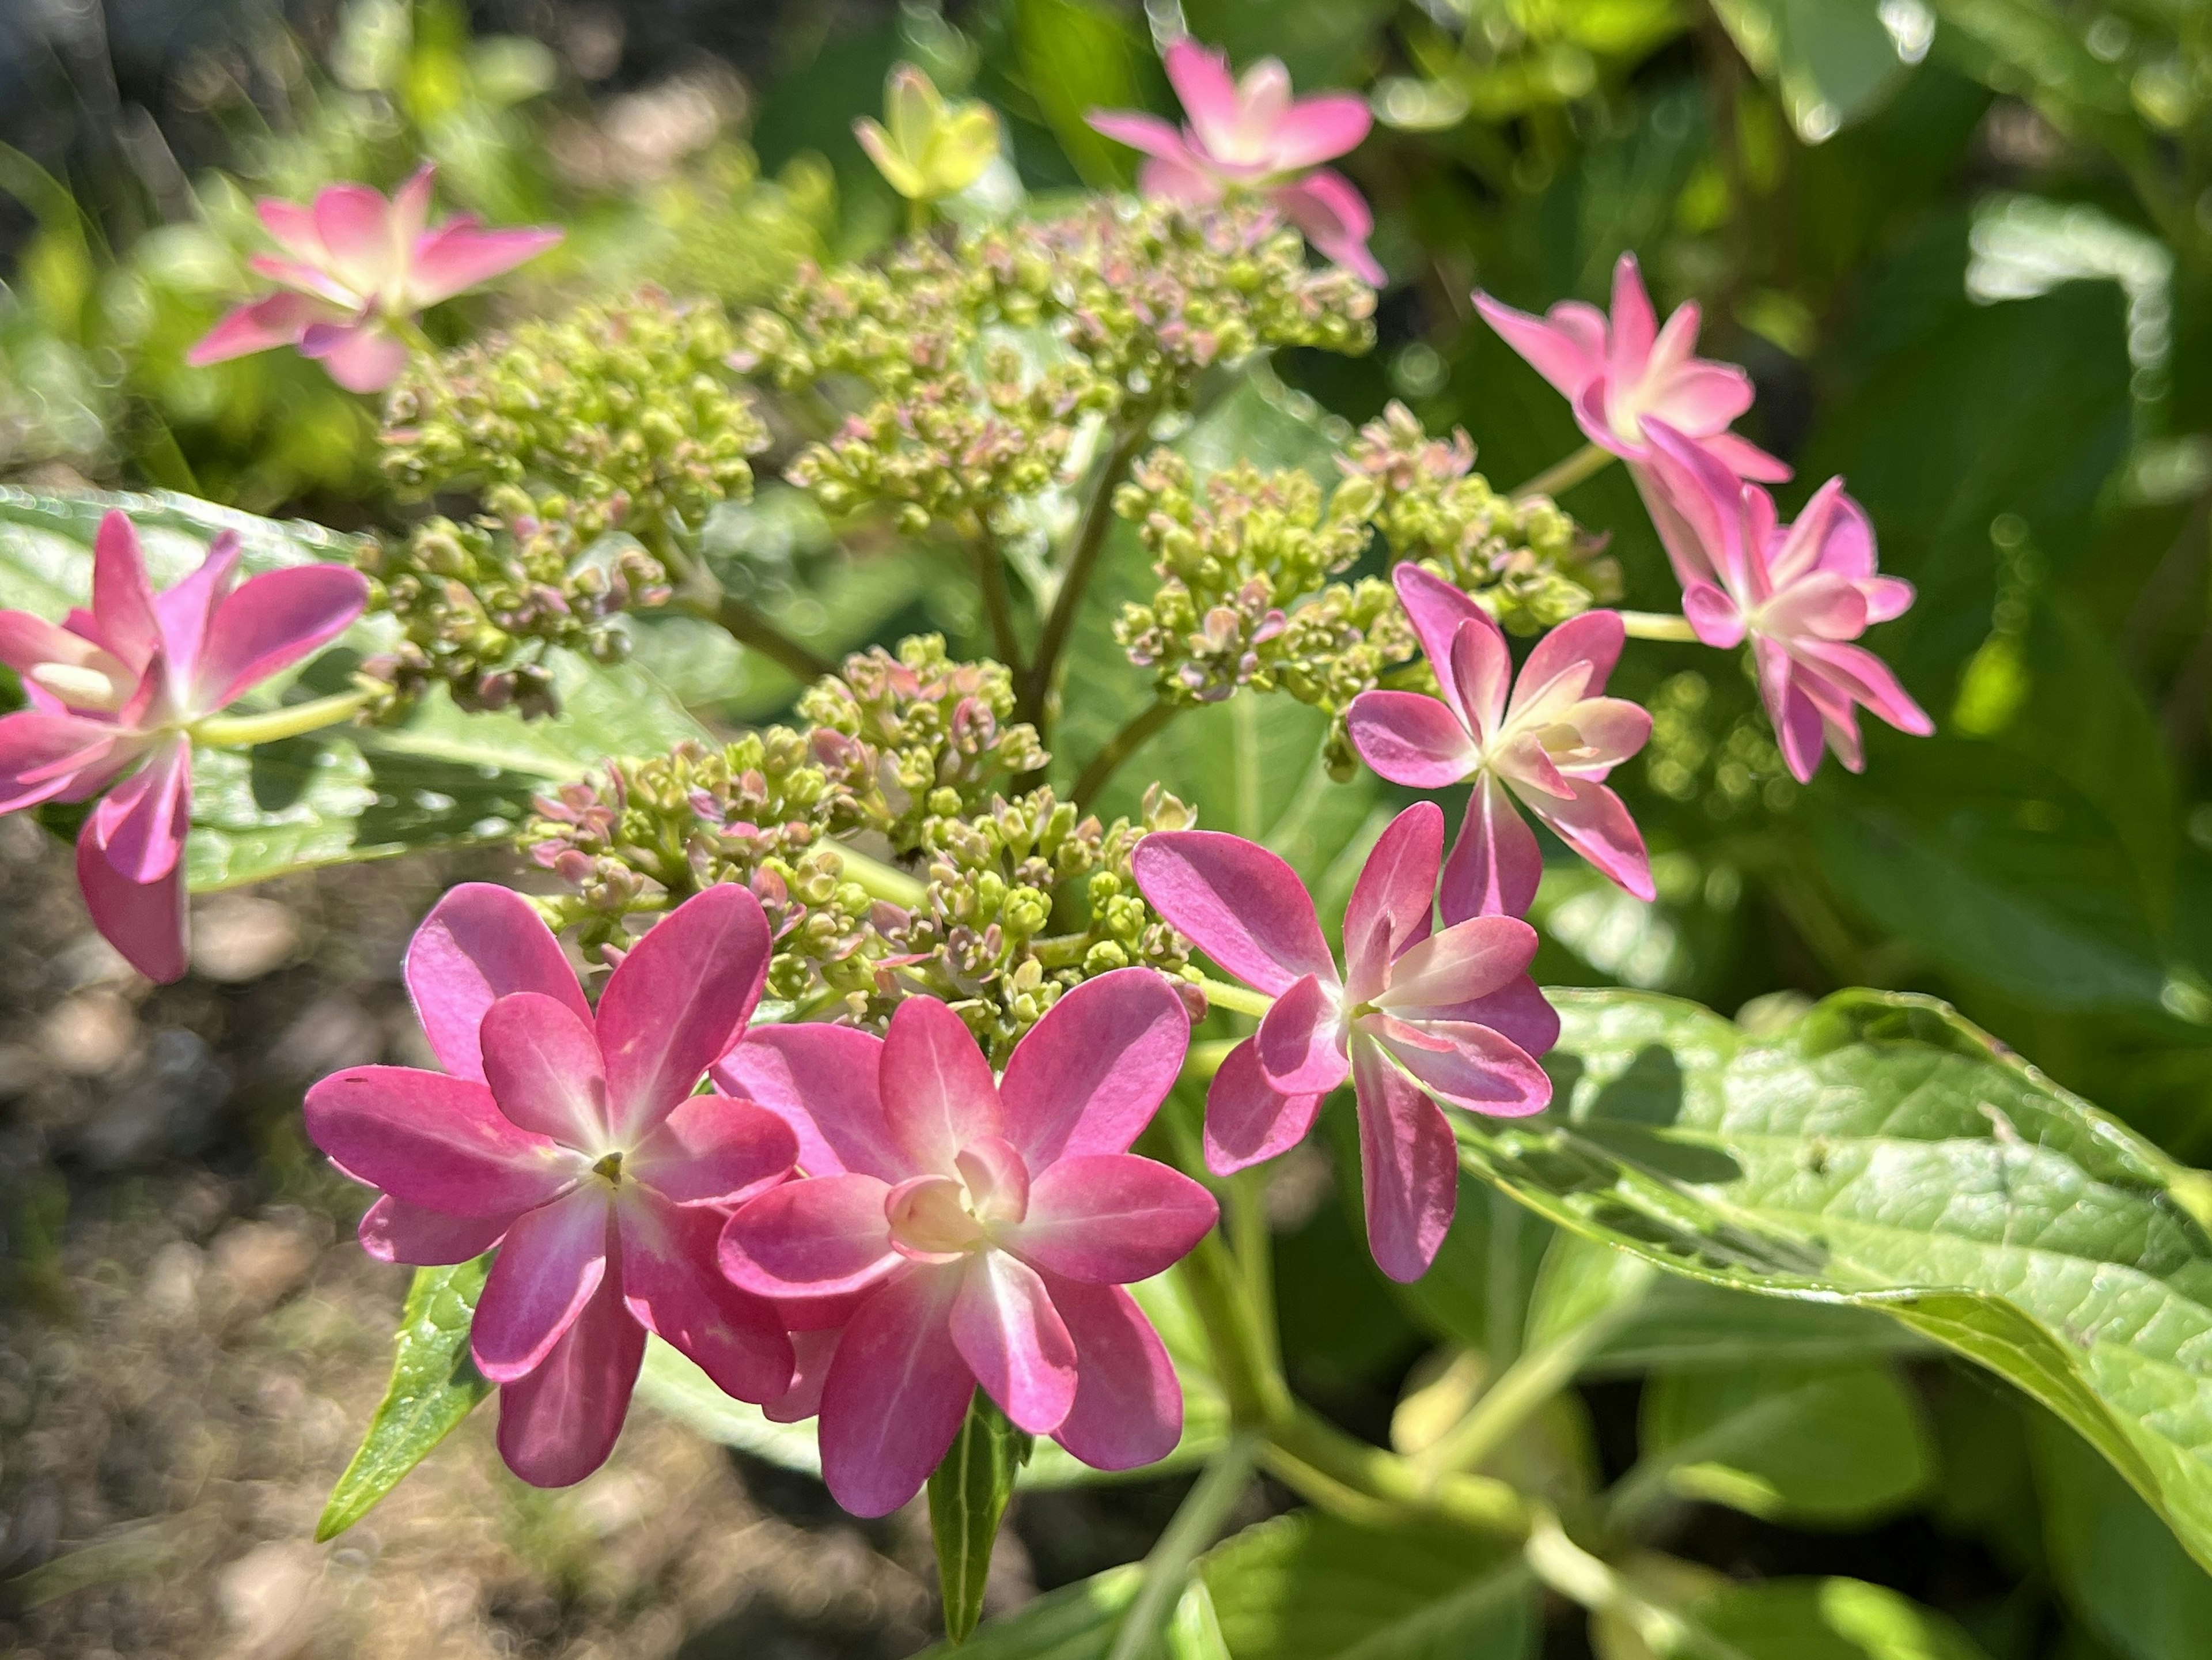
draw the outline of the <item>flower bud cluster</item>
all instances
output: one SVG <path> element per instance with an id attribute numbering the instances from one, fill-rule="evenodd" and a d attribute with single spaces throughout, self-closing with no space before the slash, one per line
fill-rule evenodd
<path id="1" fill-rule="evenodd" d="M 1595 605 L 1617 599 L 1622 592 L 1618 562 L 1601 554 L 1602 542 L 1583 532 L 1571 518 L 1545 496 L 1517 500 L 1501 495 L 1474 468 L 1474 446 L 1462 429 L 1447 440 L 1431 437 L 1406 405 L 1393 401 L 1382 417 L 1364 426 L 1339 464 L 1348 477 L 1366 479 L 1380 491 L 1374 521 L 1397 556 L 1414 558 L 1480 600 L 1506 629 L 1524 635 L 1538 633 Z"/>
<path id="2" fill-rule="evenodd" d="M 1698 807 L 1708 818 L 1723 822 L 1748 815 L 1786 812 L 1798 792 L 1770 729 L 1750 696 L 1740 693 L 1731 700 L 1698 672 L 1682 672 L 1664 679 L 1647 702 L 1652 718 L 1652 733 L 1643 758 L 1647 781 L 1657 793 L 1674 801 Z"/>

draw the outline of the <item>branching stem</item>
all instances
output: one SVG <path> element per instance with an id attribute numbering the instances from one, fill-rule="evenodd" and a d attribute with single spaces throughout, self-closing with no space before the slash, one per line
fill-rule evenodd
<path id="1" fill-rule="evenodd" d="M 208 747 L 245 748 L 301 735 L 349 721 L 371 702 L 375 693 L 365 689 L 284 706 L 262 713 L 233 716 L 211 716 L 191 726 L 189 734 L 195 743 Z"/>
<path id="2" fill-rule="evenodd" d="M 836 672 L 836 665 L 786 633 L 744 601 L 727 593 L 720 593 L 714 600 L 710 617 L 737 641 L 769 658 L 805 684 Z"/>
<path id="3" fill-rule="evenodd" d="M 1510 491 L 1510 498 L 1518 503 L 1540 496 L 1553 498 L 1603 470 L 1618 459 L 1613 453 L 1595 443 L 1589 443 Z"/>
<path id="4" fill-rule="evenodd" d="M 1687 618 L 1674 614 L 1622 611 L 1617 613 L 1623 620 L 1627 637 L 1644 640 L 1692 642 L 1698 638 Z"/>
<path id="5" fill-rule="evenodd" d="M 1085 509 L 1050 611 L 1040 635 L 1036 654 L 1025 678 L 1018 713 L 1042 733 L 1046 731 L 1045 709 L 1054 675 L 1113 520 L 1113 497 L 1139 451 L 1147 441 L 1151 423 L 1149 410 L 1139 410 L 1105 459 L 1097 487 Z"/>
<path id="6" fill-rule="evenodd" d="M 1072 798 L 1078 808 L 1089 806 L 1125 760 L 1170 723 L 1184 706 L 1162 700 L 1151 703 L 1124 724 L 1090 760 L 1073 787 Z"/>
<path id="7" fill-rule="evenodd" d="M 1146 1652 L 1182 1592 L 1198 1558 L 1219 1537 L 1233 1509 L 1249 1487 L 1258 1462 L 1264 1439 L 1255 1430 L 1237 1431 L 1214 1456 L 1144 1560 L 1142 1585 L 1119 1627 L 1107 1660 L 1137 1660 Z"/>

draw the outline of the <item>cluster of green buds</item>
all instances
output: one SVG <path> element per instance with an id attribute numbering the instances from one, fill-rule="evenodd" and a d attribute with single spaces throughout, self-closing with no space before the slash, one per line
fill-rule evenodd
<path id="1" fill-rule="evenodd" d="M 1800 787 L 1790 775 L 1749 685 L 1717 687 L 1702 673 L 1688 670 L 1667 677 L 1644 701 L 1652 716 L 1652 733 L 1641 758 L 1646 779 L 1656 793 L 1718 822 L 1788 811 Z"/>
<path id="2" fill-rule="evenodd" d="M 1536 634 L 1596 605 L 1617 600 L 1622 592 L 1618 562 L 1602 553 L 1602 540 L 1589 534 L 1546 496 L 1505 496 L 1474 469 L 1474 446 L 1462 429 L 1445 440 L 1431 437 L 1404 404 L 1393 401 L 1382 417 L 1364 426 L 1338 464 L 1347 476 L 1369 480 L 1381 493 L 1374 520 L 1396 557 L 1414 557 L 1479 599 L 1510 632 Z"/>

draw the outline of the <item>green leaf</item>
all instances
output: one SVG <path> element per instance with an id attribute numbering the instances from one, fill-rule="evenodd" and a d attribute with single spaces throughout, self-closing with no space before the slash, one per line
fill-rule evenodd
<path id="1" fill-rule="evenodd" d="M 1821 1579 L 1783 1579 L 1726 1589 L 1694 1607 L 1694 1616 L 1705 1629 L 1751 1660 L 1987 1660 L 1984 1651 L 1948 1618 L 1890 1590 L 1856 1579 L 1835 1578 Z"/>
<path id="2" fill-rule="evenodd" d="M 941 1643 L 924 1651 L 918 1660 L 945 1660 L 957 1652 L 961 1660 L 1104 1660 L 1121 1619 L 1138 1593 L 1144 1577 L 1141 1565 L 1128 1563 L 1036 1598 L 1012 1614 L 983 1624 L 967 1642 L 957 1646 Z"/>
<path id="3" fill-rule="evenodd" d="M 1919 1412 L 1891 1371 L 1874 1363 L 1834 1367 L 1770 1363 L 1662 1373 L 1648 1383 L 1642 1399 L 1644 1465 L 1627 1477 L 1628 1490 L 1717 1502 L 1765 1519 L 1801 1525 L 1853 1526 L 1871 1522 L 1910 1503 L 1926 1487 L 1933 1470 L 1929 1434 Z"/>
<path id="4" fill-rule="evenodd" d="M 927 1481 L 928 1503 L 942 1593 L 944 1620 L 949 1639 L 956 1645 L 965 1641 L 979 1622 L 993 1548 L 1018 1468 L 1027 1461 L 1033 1439 L 1015 1427 L 980 1388 L 972 1395 L 966 1417 L 950 1449 Z"/>
<path id="5" fill-rule="evenodd" d="M 1792 125 L 1806 143 L 1817 144 L 1876 109 L 1898 90 L 1910 68 L 1875 0 L 1719 0 L 1714 9 L 1748 63 L 1777 89 Z M 1929 42 L 1925 37 L 1903 44 L 1923 54 Z"/>
<path id="6" fill-rule="evenodd" d="M 1534 1585 L 1516 1550 L 1431 1526 L 1365 1529 L 1316 1512 L 1276 1517 L 1241 1532 L 1207 1554 L 1200 1565 L 1230 1653 L 1237 1660 L 1425 1660 L 1430 1657 L 1480 1655 L 1486 1660 L 1509 1660 L 1528 1652 L 1536 1632 Z"/>
<path id="7" fill-rule="evenodd" d="M 489 1255 L 454 1267 L 417 1268 L 403 1309 L 392 1377 L 362 1445 L 340 1478 L 316 1526 L 316 1541 L 328 1541 L 361 1519 L 456 1426 L 491 1389 L 469 1358 L 470 1325 L 492 1260 Z"/>
<path id="8" fill-rule="evenodd" d="M 1127 108 L 1141 103 L 1139 66 L 1150 54 L 1121 16 L 1085 0 L 1017 0 L 1012 9 L 1015 40 L 1027 86 L 1063 151 L 1087 184 L 1106 189 L 1126 187 L 1134 173 L 1131 153 L 1089 128 L 1085 117 L 1094 108 Z"/>
<path id="9" fill-rule="evenodd" d="M 2195 1216 L 2204 1179 L 2049 1080 L 1931 999 L 1857 991 L 1832 996 L 1779 1037 L 1755 1041 L 1709 1011 L 1646 994 L 1554 992 L 1566 1029 L 1553 1061 L 1559 1098 L 1544 1116 L 1512 1122 L 1457 1119 L 1464 1165 L 1565 1227 L 1644 1256 L 1670 1272 L 1752 1292 L 1869 1305 L 2006 1377 L 2076 1427 L 2124 1474 L 2201 1561 L 2212 1557 L 2212 1244 Z"/>

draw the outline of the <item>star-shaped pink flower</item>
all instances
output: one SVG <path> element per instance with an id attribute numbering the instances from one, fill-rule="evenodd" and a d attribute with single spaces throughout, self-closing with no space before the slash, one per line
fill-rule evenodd
<path id="1" fill-rule="evenodd" d="M 1437 678 L 1442 700 L 1408 691 L 1376 689 L 1358 695 L 1347 710 L 1348 733 L 1361 756 L 1379 775 L 1414 788 L 1437 789 L 1472 779 L 1475 787 L 1443 875 L 1441 903 L 1447 922 L 1484 914 L 1524 915 L 1542 874 L 1540 848 L 1520 812 L 1523 806 L 1606 875 L 1639 899 L 1655 897 L 1647 848 L 1624 803 L 1603 781 L 1614 766 L 1636 753 L 1650 737 L 1651 717 L 1636 703 L 1602 695 L 1626 637 L 1620 617 L 1607 610 L 1584 612 L 1553 629 L 1537 643 L 1516 679 L 1504 632 L 1479 604 L 1452 585 L 1408 561 L 1393 572 L 1398 593 Z"/>
<path id="2" fill-rule="evenodd" d="M 820 1024 L 763 1028 L 723 1060 L 716 1079 L 784 1116 L 798 1134 L 804 1178 L 764 1193 L 735 1212 L 721 1239 L 721 1267 L 738 1286 L 777 1301 L 797 1325 L 842 1329 L 809 1345 L 820 1374 L 819 1437 L 824 1479 L 841 1505 L 858 1516 L 887 1514 L 916 1493 L 951 1444 L 978 1384 L 1025 1432 L 1051 1435 L 1079 1459 L 1103 1469 L 1130 1468 L 1164 1457 L 1181 1436 L 1182 1395 L 1164 1347 L 1124 1286 L 1160 1273 L 1189 1251 L 1218 1218 L 1206 1189 L 1170 1168 L 1127 1152 L 1174 1083 L 1188 1046 L 1188 1019 L 1178 995 L 1152 970 L 1128 968 L 1084 982 L 1062 996 L 1016 1048 L 1000 1080 L 959 1017 L 935 998 L 913 996 L 898 1005 L 884 1039 Z M 775 1414 L 799 1418 L 811 1404 L 804 1377 Z"/>
<path id="3" fill-rule="evenodd" d="M 372 187 L 350 182 L 327 186 L 309 207 L 268 198 L 257 204 L 260 219 L 283 252 L 250 258 L 250 268 L 279 283 L 283 291 L 232 309 L 188 352 L 186 362 L 198 367 L 287 344 L 322 362 L 335 381 L 350 392 L 370 392 L 387 387 L 405 368 L 409 350 L 392 327 L 428 307 L 512 270 L 561 240 L 563 232 L 545 227 L 485 230 L 473 216 L 455 216 L 433 228 L 427 226 L 434 167 L 426 164 L 388 200 Z"/>
<path id="4" fill-rule="evenodd" d="M 1698 441 L 1656 420 L 1647 427 L 1657 454 L 1656 478 L 1687 533 L 1676 563 L 1682 571 L 1685 614 L 1702 642 L 1723 649 L 1751 639 L 1761 690 L 1787 765 L 1799 781 L 1809 781 L 1829 749 L 1852 771 L 1863 770 L 1865 760 L 1855 710 L 1862 705 L 1892 726 L 1916 736 L 1932 733 L 1934 725 L 1878 656 L 1853 642 L 1871 625 L 1902 615 L 1915 598 L 1911 583 L 1878 575 L 1872 523 L 1836 477 L 1820 487 L 1793 525 L 1782 525 L 1771 496 L 1735 477 Z"/>
<path id="5" fill-rule="evenodd" d="M 1453 1219 L 1458 1177 L 1455 1137 L 1437 1101 L 1486 1116 L 1526 1116 L 1549 1103 L 1551 1083 L 1536 1060 L 1558 1041 L 1559 1018 L 1527 975 L 1539 941 L 1534 929 L 1516 917 L 1482 915 L 1432 933 L 1431 907 L 1443 852 L 1443 815 L 1433 803 L 1418 803 L 1398 816 L 1378 841 L 1356 884 L 1345 915 L 1346 973 L 1340 976 L 1310 896 L 1293 870 L 1273 853 L 1238 836 L 1208 831 L 1156 832 L 1138 843 L 1133 873 L 1148 903 L 1224 970 L 1275 1000 L 1254 1037 L 1231 1050 L 1209 1089 L 1204 1140 L 1208 1166 L 1224 1175 L 1285 1152 L 1308 1134 L 1323 1098 L 1350 1077 L 1355 1085 L 1369 1239 L 1376 1264 L 1393 1279 L 1409 1282 L 1425 1274 Z"/>
<path id="6" fill-rule="evenodd" d="M 155 981 L 178 980 L 187 968 L 182 851 L 191 814 L 193 726 L 337 637 L 362 614 L 368 589 L 360 573 L 336 564 L 307 564 L 238 580 L 238 537 L 230 532 L 216 536 L 198 569 L 161 593 L 154 592 L 134 525 L 120 510 L 103 518 L 95 538 L 92 603 L 57 625 L 28 612 L 0 610 L 0 660 L 20 674 L 30 708 L 0 718 L 0 812 L 107 794 L 85 820 L 77 842 L 77 876 L 96 927 L 137 969 Z"/>
<path id="7" fill-rule="evenodd" d="M 1166 70 L 1188 118 L 1183 128 L 1142 112 L 1094 110 L 1086 117 L 1092 128 L 1147 155 L 1139 182 L 1146 195 L 1196 206 L 1211 205 L 1238 194 L 1261 197 L 1297 228 L 1322 255 L 1379 288 L 1388 277 L 1366 246 L 1374 225 L 1368 206 L 1347 179 L 1318 165 L 1356 149 L 1370 130 L 1371 116 L 1364 100 L 1347 93 L 1293 100 L 1288 72 L 1278 59 L 1266 58 L 1249 68 L 1241 80 L 1231 77 L 1225 56 L 1185 36 L 1169 46 L 1164 55 Z"/>
<path id="8" fill-rule="evenodd" d="M 758 902 L 741 885 L 717 885 L 684 902 L 646 934 L 614 970 L 593 1012 L 552 933 L 522 897 L 495 885 L 467 884 L 448 891 L 416 933 L 406 961 L 408 987 L 442 1073 L 395 1067 L 352 1067 L 317 1083 L 305 1100 L 308 1135 L 345 1173 L 382 1191 L 360 1227 L 364 1248 L 384 1260 L 422 1265 L 459 1262 L 498 1247 L 471 1330 L 475 1364 L 501 1390 L 498 1444 L 509 1468 L 533 1485 L 563 1486 L 582 1479 L 605 1461 L 623 1424 L 648 1330 L 689 1355 L 728 1394 L 757 1402 L 782 1395 L 793 1380 L 793 1352 L 774 1307 L 730 1286 L 716 1270 L 715 1246 L 726 1209 L 787 1177 L 799 1149 L 783 1120 L 750 1102 L 693 1091 L 714 1060 L 742 1036 L 764 983 L 772 944 Z"/>

